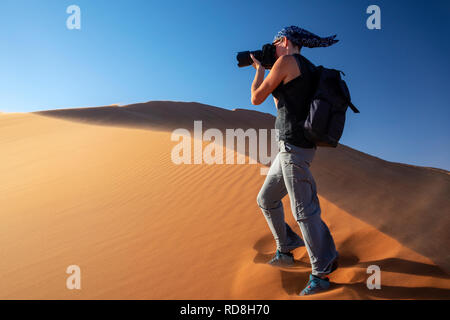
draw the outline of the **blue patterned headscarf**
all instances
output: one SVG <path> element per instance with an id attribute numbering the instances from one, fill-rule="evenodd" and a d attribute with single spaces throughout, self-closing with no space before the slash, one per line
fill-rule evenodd
<path id="1" fill-rule="evenodd" d="M 290 26 L 284 28 L 275 35 L 273 42 L 283 37 L 287 37 L 290 41 L 297 45 L 311 48 L 318 47 L 327 47 L 339 41 L 340 40 L 335 40 L 336 35 L 328 37 L 322 38 L 304 29 L 300 28 L 296 26 Z"/>

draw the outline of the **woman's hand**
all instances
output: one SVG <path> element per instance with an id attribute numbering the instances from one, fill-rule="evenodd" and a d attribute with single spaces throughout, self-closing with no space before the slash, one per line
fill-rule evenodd
<path id="1" fill-rule="evenodd" d="M 261 64 L 261 62 L 254 57 L 253 54 L 250 53 L 250 57 L 251 57 L 254 63 L 252 65 L 257 71 L 259 68 L 263 68 L 264 70 L 264 68 Z"/>
<path id="2" fill-rule="evenodd" d="M 263 81 L 264 81 L 265 69 L 261 64 L 253 55 L 254 54 L 249 54 L 252 59 L 254 63 L 252 65 L 256 70 L 254 81 L 253 81 L 251 89 L 251 100 L 254 105 L 262 103 L 264 100 L 260 102 L 259 101 L 256 94 L 257 89 L 258 89 Z"/>

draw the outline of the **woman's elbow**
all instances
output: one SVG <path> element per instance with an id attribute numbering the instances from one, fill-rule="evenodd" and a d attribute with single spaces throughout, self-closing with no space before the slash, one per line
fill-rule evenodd
<path id="1" fill-rule="evenodd" d="M 263 102 L 260 98 L 255 95 L 251 97 L 251 103 L 254 105 L 259 105 Z"/>

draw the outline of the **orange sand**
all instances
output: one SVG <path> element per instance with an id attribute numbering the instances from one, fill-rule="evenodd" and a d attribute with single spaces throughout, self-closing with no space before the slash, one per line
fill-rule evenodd
<path id="1" fill-rule="evenodd" d="M 330 291 L 306 298 L 297 296 L 307 281 L 310 268 L 308 256 L 304 247 L 295 250 L 296 267 L 288 269 L 276 269 L 265 264 L 275 252 L 274 241 L 255 199 L 265 178 L 260 172 L 261 164 L 224 165 L 174 165 L 171 160 L 171 150 L 178 143 L 170 140 L 171 126 L 164 130 L 164 117 L 160 117 L 158 129 L 117 125 L 107 121 L 98 126 L 87 117 L 83 123 L 83 111 L 79 109 L 79 118 L 75 121 L 29 113 L 4 113 L 0 115 L 0 251 L 0 299 L 317 299 L 450 299 L 450 279 L 443 266 L 436 263 L 329 201 L 320 194 L 321 186 L 317 183 L 323 218 L 331 230 L 341 257 L 340 266 L 330 277 L 333 284 Z M 81 267 L 81 290 L 66 290 L 66 267 L 75 264 Z M 369 290 L 366 286 L 366 267 L 373 264 L 381 267 L 381 290 Z M 289 200 L 286 196 L 283 201 L 288 222 L 296 232 L 301 232 L 291 214 Z M 218 121 L 233 128 L 225 116 Z M 441 253 L 448 256 L 448 246 Z M 380 186 L 372 185 L 374 193 Z M 313 173 L 319 168 L 313 163 Z M 396 215 L 407 214 L 397 211 Z"/>

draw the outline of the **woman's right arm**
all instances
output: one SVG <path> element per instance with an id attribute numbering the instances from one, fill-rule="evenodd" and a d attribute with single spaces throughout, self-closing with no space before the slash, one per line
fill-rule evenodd
<path id="1" fill-rule="evenodd" d="M 264 74 L 262 74 L 263 67 L 257 67 L 255 77 L 254 83 L 258 80 L 262 80 L 262 83 L 260 83 L 256 86 L 252 85 L 252 94 L 251 101 L 253 105 L 258 105 L 264 102 L 266 99 L 278 86 L 287 76 L 288 67 L 290 56 L 284 55 L 277 59 L 274 64 L 267 77 L 264 79 Z M 256 62 L 253 63 L 256 65 Z M 257 77 L 260 76 L 261 78 Z"/>

